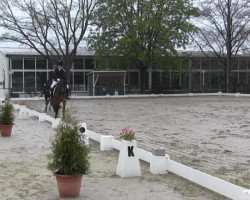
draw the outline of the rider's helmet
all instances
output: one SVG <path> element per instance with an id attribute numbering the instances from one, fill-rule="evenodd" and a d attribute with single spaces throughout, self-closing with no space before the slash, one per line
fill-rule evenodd
<path id="1" fill-rule="evenodd" d="M 59 60 L 57 63 L 58 66 L 62 66 L 63 64 L 62 60 Z"/>

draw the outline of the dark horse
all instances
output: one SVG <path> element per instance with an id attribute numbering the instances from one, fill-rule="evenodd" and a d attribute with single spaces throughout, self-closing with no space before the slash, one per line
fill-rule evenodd
<path id="1" fill-rule="evenodd" d="M 56 85 L 55 90 L 54 88 L 54 93 L 53 97 L 52 97 L 50 102 L 55 113 L 55 118 L 59 117 L 58 116 L 58 112 L 61 107 L 61 102 L 63 107 L 63 111 L 62 109 L 63 117 L 64 120 L 65 116 L 65 109 L 67 97 L 66 87 L 66 83 L 65 81 L 61 79 Z"/>
<path id="2" fill-rule="evenodd" d="M 50 91 L 51 91 L 50 87 L 51 83 L 48 81 L 45 83 L 44 84 L 42 90 L 42 94 L 44 95 L 45 101 L 45 112 L 47 112 L 48 105 L 50 102 L 50 98 L 51 96 Z M 50 107 L 49 105 L 49 109 L 50 111 Z"/>

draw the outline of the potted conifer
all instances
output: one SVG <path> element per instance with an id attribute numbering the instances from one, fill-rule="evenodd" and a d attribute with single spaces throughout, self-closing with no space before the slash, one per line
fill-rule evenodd
<path id="1" fill-rule="evenodd" d="M 79 196 L 81 187 L 82 178 L 83 174 L 88 173 L 90 168 L 89 155 L 90 149 L 86 144 L 84 139 L 84 135 L 79 131 L 80 127 L 79 123 L 74 119 L 68 115 L 67 115 L 66 119 L 60 123 L 56 130 L 56 133 L 54 137 L 51 141 L 51 145 L 52 153 L 48 155 L 49 162 L 47 167 L 53 172 L 56 177 L 58 190 L 60 197 L 65 198 L 74 198 Z"/>
<path id="2" fill-rule="evenodd" d="M 11 102 L 10 104 L 10 100 L 7 96 L 3 102 L 2 100 L 2 103 L 0 107 L 0 130 L 1 136 L 6 137 L 11 135 L 13 125 L 14 117 L 14 108 L 12 104 Z"/>

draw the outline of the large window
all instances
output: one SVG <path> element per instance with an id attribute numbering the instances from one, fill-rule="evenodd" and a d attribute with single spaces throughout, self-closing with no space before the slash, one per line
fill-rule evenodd
<path id="1" fill-rule="evenodd" d="M 240 60 L 239 63 L 239 70 L 246 70 L 248 65 L 248 61 L 246 60 Z"/>
<path id="2" fill-rule="evenodd" d="M 176 71 L 177 72 L 173 71 L 171 74 L 171 81 L 172 89 L 179 89 L 180 87 L 180 73 Z"/>
<path id="3" fill-rule="evenodd" d="M 161 73 L 159 72 L 152 72 L 152 84 L 155 85 L 160 85 L 161 83 Z"/>
<path id="4" fill-rule="evenodd" d="M 211 69 L 214 70 L 218 70 L 219 68 L 219 64 L 218 60 L 211 60 Z"/>
<path id="5" fill-rule="evenodd" d="M 189 72 L 187 71 L 184 72 L 183 70 L 180 75 L 181 75 L 181 88 L 184 89 L 188 89 L 189 87 L 188 88 L 189 82 Z"/>
<path id="6" fill-rule="evenodd" d="M 38 58 L 36 61 L 36 69 L 47 69 L 47 60 L 45 59 Z"/>
<path id="7" fill-rule="evenodd" d="M 12 75 L 12 92 L 23 92 L 23 72 L 14 72 Z"/>
<path id="8" fill-rule="evenodd" d="M 138 90 L 139 88 L 139 73 L 137 72 L 128 72 L 128 83 L 132 91 L 133 90 Z"/>
<path id="9" fill-rule="evenodd" d="M 41 91 L 43 85 L 47 80 L 47 72 L 36 72 L 36 89 L 37 91 Z"/>
<path id="10" fill-rule="evenodd" d="M 84 60 L 82 58 L 79 58 L 75 59 L 74 65 L 74 69 L 83 69 L 84 65 Z"/>
<path id="11" fill-rule="evenodd" d="M 88 76 L 89 78 L 88 73 L 90 72 L 85 72 L 85 81 L 84 79 L 85 83 L 85 90 L 84 88 L 85 91 L 88 90 Z"/>
<path id="12" fill-rule="evenodd" d="M 35 90 L 35 73 L 33 72 L 25 72 L 24 75 L 24 84 L 25 92 L 34 92 Z"/>
<path id="13" fill-rule="evenodd" d="M 192 75 L 192 89 L 195 91 L 200 90 L 200 72 L 193 72 Z"/>
<path id="14" fill-rule="evenodd" d="M 204 72 L 202 73 L 201 74 L 201 86 L 203 90 L 205 90 L 209 89 L 210 83 L 210 77 L 209 72 Z"/>
<path id="15" fill-rule="evenodd" d="M 35 69 L 35 58 L 25 58 L 24 61 L 24 69 Z"/>
<path id="16" fill-rule="evenodd" d="M 19 59 L 12 59 L 12 67 L 10 68 L 15 69 L 23 69 L 23 59 L 21 58 Z"/>
<path id="17" fill-rule="evenodd" d="M 231 72 L 230 75 L 230 81 L 231 85 L 234 85 L 238 84 L 238 72 Z"/>
<path id="18" fill-rule="evenodd" d="M 171 71 L 167 70 L 163 72 L 162 75 L 162 84 L 164 87 L 164 89 L 168 89 L 166 90 L 170 89 L 170 72 Z"/>
<path id="19" fill-rule="evenodd" d="M 192 68 L 195 69 L 200 69 L 200 59 L 196 58 L 197 59 L 192 59 Z"/>
<path id="20" fill-rule="evenodd" d="M 246 72 L 239 72 L 239 84 L 246 84 Z"/>
<path id="21" fill-rule="evenodd" d="M 85 59 L 85 69 L 94 69 L 94 60 L 92 59 Z"/>
<path id="22" fill-rule="evenodd" d="M 210 79 L 211 83 L 210 88 L 214 90 L 219 89 L 219 80 L 218 82 L 219 78 L 219 73 L 217 72 L 214 72 L 210 73 Z"/>
<path id="23" fill-rule="evenodd" d="M 83 91 L 84 89 L 84 73 L 82 72 L 75 72 L 74 75 L 74 89 L 72 90 L 77 91 Z"/>
<path id="24" fill-rule="evenodd" d="M 224 92 L 225 92 L 226 86 L 226 76 L 225 72 L 220 72 L 219 75 L 219 88 Z"/>
<path id="25" fill-rule="evenodd" d="M 246 74 L 247 80 L 247 84 L 249 84 L 250 82 L 250 72 L 247 72 Z"/>
<path id="26" fill-rule="evenodd" d="M 210 68 L 210 63 L 208 59 L 203 59 L 205 60 L 202 60 L 201 68 L 205 70 L 209 70 Z"/>
<path id="27" fill-rule="evenodd" d="M 48 62 L 48 69 L 53 70 L 53 63 L 52 62 Z"/>
<path id="28" fill-rule="evenodd" d="M 48 60 L 44 58 L 39 56 L 29 57 L 20 57 L 10 58 L 10 68 L 12 84 L 12 92 L 34 92 L 41 91 L 42 86 L 47 80 L 51 79 L 52 64 Z M 91 57 L 85 58 L 82 56 L 76 59 L 73 66 L 74 66 L 70 73 L 70 80 L 69 85 L 73 91 L 87 91 L 87 83 L 88 79 L 87 74 L 94 69 L 94 59 Z M 138 74 L 136 80 L 138 82 Z"/>

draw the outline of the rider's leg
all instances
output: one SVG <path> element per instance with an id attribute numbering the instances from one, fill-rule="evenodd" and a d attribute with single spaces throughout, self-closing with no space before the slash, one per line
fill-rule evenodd
<path id="1" fill-rule="evenodd" d="M 71 99 L 69 97 L 69 85 L 67 83 L 66 89 L 66 93 L 67 99 Z"/>
<path id="2" fill-rule="evenodd" d="M 53 80 L 52 84 L 51 85 L 51 89 L 52 89 L 56 86 L 57 82 L 58 81 Z"/>
<path id="3" fill-rule="evenodd" d="M 53 97 L 54 93 L 54 89 L 57 83 L 57 81 L 53 80 L 52 84 L 51 85 L 51 97 Z"/>

